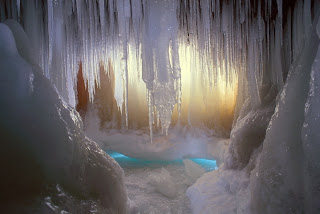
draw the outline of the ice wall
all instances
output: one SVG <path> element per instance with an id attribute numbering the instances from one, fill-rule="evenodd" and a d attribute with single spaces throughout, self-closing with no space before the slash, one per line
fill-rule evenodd
<path id="1" fill-rule="evenodd" d="M 312 158 L 312 153 L 308 148 L 309 146 L 316 149 L 318 140 L 315 136 L 311 134 L 314 125 L 306 115 L 310 115 L 309 110 L 317 107 L 307 100 L 309 89 L 311 101 L 313 88 L 309 86 L 309 82 L 314 85 L 314 70 L 317 66 L 318 57 L 316 56 L 319 40 L 314 28 L 310 30 L 309 35 L 305 35 L 305 45 L 300 55 L 289 70 L 287 81 L 278 97 L 278 102 L 273 116 L 269 124 L 263 146 L 262 152 L 256 167 L 251 174 L 250 180 L 251 198 L 252 202 L 251 207 L 253 213 L 263 210 L 267 213 L 285 213 L 293 211 L 299 213 L 313 213 L 320 210 L 315 201 L 319 201 L 319 196 L 313 192 L 317 192 L 313 178 L 318 176 L 319 170 L 316 166 L 310 173 L 310 165 L 317 165 L 318 161 Z M 314 24 L 318 22 L 318 14 L 315 19 Z M 317 113 L 313 112 L 313 118 L 317 117 Z M 310 74 L 312 70 L 312 78 L 310 81 Z M 313 196 L 312 200 L 310 197 L 310 192 Z"/>
<path id="2" fill-rule="evenodd" d="M 303 143 L 303 153 L 305 157 L 304 163 L 305 184 L 303 188 L 303 191 L 306 196 L 306 201 L 304 205 L 307 209 L 307 213 L 314 213 L 320 210 L 319 203 L 320 197 L 320 193 L 316 190 L 319 185 L 320 178 L 320 174 L 319 145 L 319 141 L 320 137 L 316 127 L 319 127 L 319 101 L 320 103 L 319 94 L 319 85 L 320 81 L 319 77 L 320 73 L 320 46 L 318 46 L 317 54 L 312 66 L 309 92 L 306 104 L 305 105 L 305 117 L 301 134 Z M 317 33 L 320 39 L 320 21 L 318 21 L 317 28 Z M 311 188 L 314 191 L 310 191 Z"/>
<path id="3" fill-rule="evenodd" d="M 319 183 L 319 161 L 316 157 L 318 150 L 318 136 L 315 131 L 318 118 L 317 107 L 318 99 L 316 94 L 317 82 L 319 37 L 316 32 L 319 32 L 319 2 L 314 2 L 312 6 L 309 1 L 296 1 L 293 7 L 285 13 L 277 14 L 274 24 L 276 31 L 270 35 L 271 49 L 269 58 L 277 57 L 268 65 L 268 69 L 283 70 L 267 77 L 272 83 L 270 88 L 268 81 L 263 80 L 259 93 L 260 104 L 256 106 L 248 99 L 256 99 L 252 96 L 246 100 L 242 106 L 230 137 L 230 145 L 225 157 L 223 166 L 219 167 L 219 171 L 204 176 L 188 189 L 187 194 L 190 198 L 194 213 L 206 213 L 213 209 L 217 213 L 319 213 L 319 192 L 317 187 Z M 280 11 L 282 3 L 278 1 L 276 6 Z M 287 19 L 279 20 L 281 15 L 286 15 Z M 207 191 L 210 186 L 214 191 Z M 303 23 L 307 23 L 305 27 Z"/>
<path id="4" fill-rule="evenodd" d="M 99 148 L 97 144 L 84 136 L 83 123 L 78 113 L 64 102 L 55 88 L 43 74 L 38 65 L 34 64 L 36 51 L 31 47 L 27 36 L 20 25 L 12 20 L 0 24 L 0 94 L 2 102 L 0 108 L 0 131 L 1 139 L 0 164 L 4 174 L 0 179 L 2 210 L 7 213 L 45 213 L 65 210 L 75 213 L 79 207 L 83 208 L 82 213 L 94 208 L 104 213 L 126 213 L 127 199 L 126 189 L 123 184 L 123 171 L 114 159 L 107 155 Z M 63 192 L 55 193 L 47 189 L 55 185 L 63 187 Z M 45 201 L 45 196 L 58 198 L 51 207 Z M 46 206 L 48 210 L 38 210 Z M 24 203 L 31 200 L 33 203 Z"/>

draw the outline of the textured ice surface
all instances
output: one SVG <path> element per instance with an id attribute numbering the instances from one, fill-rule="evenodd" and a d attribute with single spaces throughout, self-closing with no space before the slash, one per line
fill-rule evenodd
<path id="1" fill-rule="evenodd" d="M 319 154 L 320 150 L 320 134 L 319 130 L 320 124 L 320 97 L 319 99 L 320 91 L 320 46 L 318 46 L 317 54 L 312 66 L 309 92 L 306 104 L 305 105 L 305 118 L 301 134 L 303 142 L 303 151 L 305 156 L 304 167 L 305 180 L 304 187 L 304 192 L 306 199 L 304 204 L 306 208 L 306 213 L 317 213 L 320 209 L 320 192 L 316 191 L 320 184 L 320 158 Z M 320 39 L 320 21 L 318 21 L 317 28 L 317 34 Z"/>
<path id="2" fill-rule="evenodd" d="M 21 57 L 30 52 L 24 44 L 29 42 L 24 35 L 13 35 L 7 25 L 0 23 L 0 95 L 2 100 L 0 108 L 0 131 L 3 141 L 2 148 L 0 152 L 0 161 L 3 172 L 6 176 L 1 176 L 1 198 L 6 198 L 10 203 L 2 209 L 6 212 L 12 206 L 16 206 L 19 214 L 19 204 L 16 200 L 18 195 L 22 201 L 28 198 L 38 198 L 51 192 L 44 188 L 48 185 L 57 183 L 76 196 L 85 199 L 97 200 L 101 207 L 115 213 L 126 213 L 126 204 L 127 196 L 123 182 L 123 171 L 113 158 L 105 154 L 96 143 L 85 137 L 81 119 L 78 113 L 61 100 L 57 92 L 48 79 L 44 77 L 38 66 L 29 63 Z M 10 24 L 14 34 L 24 33 L 16 24 Z M 47 205 L 51 209 L 64 203 Z M 76 208 L 69 206 L 69 212 L 76 212 Z M 21 208 L 28 205 L 21 203 Z M 17 49 L 15 40 L 19 41 Z"/>
<path id="3" fill-rule="evenodd" d="M 252 172 L 250 177 L 251 205 L 252 212 L 255 213 L 264 210 L 264 213 L 282 213 L 295 212 L 299 213 L 306 212 L 310 207 L 304 206 L 304 203 L 309 203 L 308 199 L 302 197 L 304 194 L 304 162 L 307 158 L 303 153 L 303 142 L 301 136 L 304 120 L 305 105 L 308 96 L 311 68 L 316 55 L 319 40 L 314 28 L 307 40 L 300 56 L 294 63 L 289 71 L 288 77 L 285 85 L 278 97 L 278 102 L 273 116 L 268 127 L 263 145 L 262 152 L 256 167 Z M 307 191 L 314 191 L 312 188 Z M 312 141 L 317 143 L 317 140 Z"/>
<path id="4" fill-rule="evenodd" d="M 244 116 L 241 114 L 245 114 L 247 106 L 244 105 L 243 109 L 240 113 L 240 115 L 236 124 L 233 128 L 231 132 L 230 141 L 230 145 L 228 151 L 224 160 L 226 168 L 232 168 L 234 169 L 239 168 L 243 168 L 247 165 L 254 150 L 258 148 L 262 144 L 265 137 L 265 133 L 272 115 L 274 112 L 275 102 L 274 100 L 276 95 L 275 91 L 271 88 L 265 97 L 262 99 L 264 106 L 257 109 L 251 111 Z"/>
<path id="5" fill-rule="evenodd" d="M 151 214 L 176 213 L 191 214 L 190 204 L 185 192 L 189 185 L 185 181 L 185 176 L 186 176 L 183 165 L 179 164 L 171 164 L 167 165 L 163 165 L 159 167 L 142 167 L 138 168 L 124 167 L 126 185 L 129 197 L 133 205 L 133 209 L 130 213 Z M 174 191 L 167 188 L 174 183 Z M 170 180 L 168 185 L 167 174 L 170 173 Z M 164 176 L 163 172 L 165 172 L 165 178 Z M 157 183 L 154 182 L 156 178 Z"/>
<path id="6" fill-rule="evenodd" d="M 124 170 L 126 177 L 126 183 L 131 207 L 129 210 L 130 213 L 153 213 L 157 214 L 164 213 L 191 213 L 189 202 L 185 194 L 186 189 L 194 182 L 188 177 L 188 173 L 184 165 L 183 160 L 167 161 L 163 161 L 155 160 L 151 161 L 139 159 L 131 158 L 119 153 L 109 151 L 108 154 L 116 160 Z M 202 159 L 190 159 L 195 162 L 201 164 L 201 166 L 206 168 L 206 171 L 211 171 L 216 169 L 215 161 Z"/>
<path id="7" fill-rule="evenodd" d="M 225 161 L 218 171 L 207 173 L 188 189 L 187 194 L 191 201 L 192 208 L 194 213 L 210 213 L 212 209 L 216 213 L 288 213 L 292 212 L 301 213 L 312 213 L 317 212 L 317 192 L 314 187 L 319 170 L 310 150 L 303 154 L 309 147 L 313 147 L 316 153 L 316 135 L 311 142 L 312 130 L 308 126 L 308 115 L 313 107 L 310 101 L 314 99 L 313 91 L 315 83 L 313 69 L 317 69 L 317 62 L 316 53 L 319 40 L 313 27 L 312 34 L 308 35 L 305 45 L 301 54 L 294 62 L 289 72 L 288 77 L 283 89 L 278 95 L 276 100 L 277 104 L 273 115 L 274 92 L 271 86 L 269 93 L 263 93 L 265 98 L 261 99 L 261 106 L 255 109 L 244 105 L 239 114 L 239 118 L 231 133 L 230 146 L 225 156 Z M 307 103 L 308 90 L 310 99 Z M 316 113 L 310 117 L 316 118 Z M 314 167 L 312 172 L 309 167 Z M 301 132 L 306 135 L 301 136 Z"/>
<path id="8" fill-rule="evenodd" d="M 187 195 L 190 200 L 193 213 L 202 214 L 216 213 L 227 214 L 237 213 L 237 199 L 240 199 L 241 195 L 241 189 L 246 188 L 248 182 L 248 178 L 244 172 L 230 170 L 228 171 L 220 170 L 207 173 L 197 180 L 198 181 L 187 190 Z"/>
<path id="9" fill-rule="evenodd" d="M 237 123 L 233 129 L 228 151 L 226 151 L 224 162 L 217 171 L 207 173 L 198 179 L 195 184 L 190 187 L 187 191 L 187 196 L 189 197 L 193 213 L 201 214 L 214 213 L 221 213 L 225 214 L 238 213 L 248 213 L 248 203 L 250 196 L 248 187 L 251 170 L 255 167 L 256 159 L 261 150 L 261 146 L 267 126 L 273 111 L 272 106 L 275 106 L 271 103 L 265 107 L 252 111 L 246 110 L 248 106 L 244 105 Z M 251 102 L 245 102 L 248 104 Z"/>

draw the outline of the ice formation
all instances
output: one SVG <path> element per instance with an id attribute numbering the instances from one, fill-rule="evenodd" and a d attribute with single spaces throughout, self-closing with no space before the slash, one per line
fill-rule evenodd
<path id="1" fill-rule="evenodd" d="M 288 72 L 285 82 L 281 83 L 277 81 L 267 91 L 264 85 L 260 90 L 260 106 L 250 106 L 247 100 L 242 106 L 239 116 L 231 133 L 229 149 L 225 156 L 223 166 L 217 171 L 209 173 L 199 179 L 192 187 L 188 189 L 187 194 L 191 200 L 194 213 L 208 213 L 214 209 L 216 213 L 314 213 L 319 212 L 319 192 L 315 186 L 318 185 L 319 167 L 316 157 L 318 139 L 313 131 L 317 121 L 315 90 L 316 86 L 315 75 L 317 69 L 319 39 L 316 32 L 319 20 L 319 4 L 314 3 L 314 7 L 310 7 L 310 2 L 297 1 L 292 16 L 288 12 L 287 25 L 289 20 L 294 20 L 290 34 L 275 35 L 274 42 L 281 45 L 289 41 L 293 51 L 284 52 L 293 60 L 290 66 L 283 66 L 286 62 L 281 56 L 274 65 L 282 65 L 282 71 L 287 70 Z M 309 24 L 302 28 L 301 21 Z M 287 31 L 292 26 L 284 26 Z M 310 22 L 310 14 L 314 14 L 312 19 Z M 312 13 L 305 8 L 312 8 Z M 271 53 L 278 52 L 275 48 Z M 281 21 L 276 23 L 280 27 Z"/>
<path id="2" fill-rule="evenodd" d="M 123 182 L 123 170 L 111 157 L 107 155 L 91 140 L 84 136 L 83 126 L 80 116 L 76 111 L 60 99 L 59 94 L 47 78 L 43 76 L 41 69 L 35 64 L 34 53 L 30 47 L 28 38 L 19 24 L 11 20 L 0 24 L 0 62 L 1 68 L 0 77 L 1 101 L 0 121 L 2 145 L 0 160 L 4 175 L 1 179 L 1 187 L 2 211 L 10 213 L 32 212 L 43 213 L 67 210 L 71 212 L 88 211 L 95 207 L 102 212 L 126 213 L 127 194 Z M 35 200 L 31 203 L 25 203 L 30 200 Z M 63 186 L 62 191 L 58 186 Z M 55 198 L 53 203 L 50 198 Z M 57 185 L 57 190 L 53 187 Z"/>
<path id="3" fill-rule="evenodd" d="M 308 139 L 310 144 L 310 139 L 308 135 L 302 136 L 303 126 L 309 125 L 308 130 L 313 130 L 313 124 L 308 124 L 308 117 L 305 117 L 305 108 L 307 114 L 310 104 L 307 100 L 309 87 L 312 93 L 312 86 L 309 85 L 311 75 L 313 61 L 317 62 L 316 54 L 319 43 L 319 39 L 315 31 L 315 27 L 306 36 L 305 44 L 300 56 L 294 63 L 289 71 L 287 80 L 279 96 L 279 100 L 276 107 L 275 112 L 271 119 L 263 144 L 263 149 L 256 167 L 252 172 L 250 182 L 250 188 L 253 196 L 251 208 L 253 213 L 265 209 L 267 213 L 286 213 L 290 211 L 312 213 L 319 211 L 319 206 L 314 204 L 313 200 L 319 200 L 318 193 L 312 193 L 313 199 L 309 198 L 303 199 L 301 195 L 309 195 L 305 192 L 304 185 L 314 185 L 314 181 L 308 181 L 309 178 L 314 179 L 319 171 L 315 168 L 311 173 L 308 165 L 310 162 L 305 155 L 310 156 L 311 152 L 304 153 L 308 147 Z M 313 138 L 312 146 L 316 147 L 317 139 Z M 312 191 L 317 192 L 316 188 L 308 188 L 307 192 Z M 308 176 L 305 177 L 304 169 L 308 172 Z M 314 23 L 314 27 L 318 22 L 318 16 Z M 317 160 L 313 160 L 312 163 L 317 165 Z M 318 116 L 315 113 L 313 117 Z M 278 152 L 275 152 L 275 147 Z"/>
<path id="4" fill-rule="evenodd" d="M 310 191 L 310 189 L 316 189 L 319 184 L 319 176 L 320 162 L 318 154 L 319 154 L 319 132 L 317 132 L 317 127 L 319 127 L 319 84 L 320 64 L 319 66 L 320 58 L 320 46 L 318 46 L 317 54 L 312 66 L 309 92 L 306 104 L 305 105 L 305 118 L 302 130 L 303 152 L 306 158 L 304 162 L 304 172 L 306 175 L 305 179 L 306 181 L 303 190 L 308 201 L 304 204 L 306 208 L 307 206 L 307 211 L 311 213 L 319 211 L 319 192 L 315 191 Z M 316 30 L 320 39 L 320 20 L 318 22 Z"/>
<path id="5" fill-rule="evenodd" d="M 21 0 L 17 1 L 6 0 L 0 2 L 0 21 L 10 18 L 20 21 L 36 50 L 34 59 L 29 59 L 23 48 L 17 49 L 26 61 L 20 59 L 12 45 L 0 43 L 2 52 L 8 54 L 0 60 L 17 61 L 22 63 L 12 64 L 17 87 L 2 85 L 11 89 L 17 96 L 12 98 L 2 90 L 3 97 L 11 101 L 3 107 L 10 111 L 13 102 L 21 102 L 32 94 L 37 93 L 37 81 L 44 84 L 45 80 L 38 80 L 37 70 L 29 65 L 39 64 L 45 76 L 51 80 L 64 100 L 72 106 L 76 104 L 75 84 L 80 64 L 91 102 L 100 83 L 101 66 L 113 82 L 113 95 L 124 127 L 130 127 L 130 117 L 137 118 L 130 104 L 139 111 L 145 108 L 148 116 L 148 127 L 151 138 L 159 128 L 166 135 L 171 123 L 195 126 L 199 120 L 207 125 L 233 127 L 230 137 L 230 146 L 225 154 L 215 154 L 225 161 L 219 171 L 204 175 L 187 192 L 195 213 L 207 213 L 216 206 L 216 213 L 319 213 L 319 159 L 317 155 L 319 138 L 317 131 L 318 117 L 319 53 L 317 49 L 319 45 L 319 0 L 276 1 L 268 0 L 263 1 L 235 0 L 230 1 L 212 0 L 132 0 L 34 1 Z M 53 108 L 55 102 L 46 97 L 43 102 L 51 103 L 47 111 Z M 55 165 L 45 158 L 51 170 L 56 170 Z M 25 67 L 26 73 L 19 72 L 18 66 Z M 23 111 L 14 105 L 14 110 L 22 115 Z M 11 38 L 3 27 L 3 36 Z M 61 115 L 66 112 L 60 104 Z M 64 119 L 58 124 L 69 122 Z M 59 162 L 69 161 L 68 157 Z M 7 120 L 10 115 L 3 115 Z"/>
<path id="6" fill-rule="evenodd" d="M 205 115 L 210 113 L 217 126 L 220 120 L 227 124 L 231 123 L 237 90 L 238 73 L 244 73 L 245 58 L 238 57 L 241 46 L 239 42 L 233 39 L 232 33 L 240 32 L 240 28 L 232 29 L 227 14 L 223 17 L 220 26 L 220 16 L 214 17 L 221 12 L 218 1 L 200 10 L 201 6 L 207 1 L 196 2 L 169 0 L 171 1 L 130 1 L 126 0 L 116 1 L 112 0 L 108 1 L 103 0 L 95 2 L 89 1 L 37 1 L 31 2 L 22 0 L 18 2 L 12 1 L 5 1 L 1 3 L 0 17 L 2 21 L 6 18 L 12 18 L 20 21 L 35 47 L 40 53 L 36 58 L 45 74 L 55 85 L 64 100 L 72 106 L 76 104 L 75 82 L 80 61 L 91 100 L 94 96 L 96 83 L 100 84 L 100 66 L 104 67 L 105 71 L 110 73 L 110 62 L 114 71 L 114 81 L 115 85 L 114 96 L 120 112 L 124 115 L 123 124 L 128 127 L 129 116 L 129 99 L 128 94 L 138 90 L 138 96 L 145 96 L 142 103 L 131 103 L 142 108 L 147 104 L 150 134 L 152 138 L 153 126 L 160 126 L 163 134 L 167 134 L 173 113 L 179 122 L 182 115 L 185 119 L 185 123 L 195 125 L 198 115 L 209 123 L 213 123 Z M 228 119 L 219 118 L 219 114 L 226 114 Z M 192 103 L 196 102 L 202 105 L 200 109 Z M 241 72 L 236 71 L 235 67 L 241 67 Z M 229 4 L 224 7 L 228 14 Z M 24 10 L 22 15 L 19 10 Z M 200 115 L 194 112 L 201 112 Z M 224 31 L 215 30 L 216 28 Z"/>

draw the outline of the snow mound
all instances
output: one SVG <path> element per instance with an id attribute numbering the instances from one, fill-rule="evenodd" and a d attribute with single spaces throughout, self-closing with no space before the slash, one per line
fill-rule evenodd
<path id="1" fill-rule="evenodd" d="M 176 185 L 173 180 L 173 178 L 170 174 L 169 171 L 164 168 L 162 168 L 160 174 L 154 174 L 150 175 L 150 184 L 154 186 L 156 191 L 169 198 L 174 198 L 177 194 Z"/>
<path id="2" fill-rule="evenodd" d="M 207 173 L 197 180 L 196 183 L 189 188 L 186 193 L 190 200 L 193 213 L 202 214 L 216 213 L 223 214 L 230 214 L 237 213 L 236 197 L 240 197 L 245 192 L 243 191 L 248 184 L 248 178 L 244 173 L 239 171 L 229 170 L 223 171 L 225 170 L 218 170 Z"/>
<path id="3" fill-rule="evenodd" d="M 206 172 L 204 168 L 202 168 L 202 167 L 191 160 L 187 159 L 184 159 L 183 162 L 185 167 L 185 171 L 187 176 L 190 180 L 191 185 L 192 184 Z"/>

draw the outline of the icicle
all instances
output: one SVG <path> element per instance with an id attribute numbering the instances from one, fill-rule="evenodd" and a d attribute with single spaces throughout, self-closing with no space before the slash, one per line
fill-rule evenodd
<path id="1" fill-rule="evenodd" d="M 82 24 L 81 18 L 82 16 L 82 6 L 81 8 L 82 4 L 82 1 L 76 1 L 77 15 L 77 23 L 80 30 L 81 30 Z M 52 1 L 50 0 L 48 0 L 48 2 L 50 1 L 52 5 Z M 49 9 L 49 6 L 48 7 Z"/>
<path id="2" fill-rule="evenodd" d="M 305 0 L 304 3 L 304 13 L 303 11 L 304 15 L 304 20 L 303 18 L 304 22 L 305 32 L 304 32 L 306 36 L 306 37 L 310 36 L 310 31 L 312 26 L 311 17 L 311 0 Z"/>
<path id="3" fill-rule="evenodd" d="M 283 17 L 282 13 L 283 15 L 282 6 L 282 0 L 277 0 L 278 16 L 280 28 L 281 32 L 280 30 L 280 41 L 281 47 L 283 42 L 282 39 L 283 41 L 282 36 L 282 23 Z"/>
<path id="4" fill-rule="evenodd" d="M 153 120 L 154 116 L 153 105 L 154 107 L 153 102 L 153 97 L 152 93 L 148 88 L 147 93 L 148 104 L 149 120 L 149 124 L 150 138 L 151 144 L 153 140 Z"/>
<path id="5" fill-rule="evenodd" d="M 100 16 L 101 32 L 101 37 L 104 38 L 105 32 L 105 7 L 104 2 L 105 4 L 105 0 L 99 0 L 99 8 Z"/>
<path id="6" fill-rule="evenodd" d="M 20 0 L 17 0 L 17 8 L 18 18 L 18 22 L 20 22 Z"/>
<path id="7" fill-rule="evenodd" d="M 255 54 L 255 31 L 251 31 L 250 34 L 250 41 L 251 41 L 248 45 L 248 57 L 247 62 L 248 60 L 248 79 L 249 89 L 251 100 L 251 104 L 254 109 L 258 107 L 260 104 L 261 103 L 259 93 L 259 86 L 257 77 L 257 73 L 255 71 L 257 58 Z"/>
<path id="8" fill-rule="evenodd" d="M 153 123 L 161 124 L 163 133 L 168 134 L 172 114 L 194 126 L 196 116 L 194 112 L 205 109 L 203 115 L 211 116 L 207 109 L 221 108 L 220 104 L 232 99 L 232 92 L 239 93 L 239 100 L 246 98 L 248 88 L 254 108 L 260 104 L 259 89 L 264 77 L 280 90 L 283 84 L 282 70 L 286 70 L 292 60 L 300 54 L 312 22 L 312 15 L 316 9 L 311 7 L 311 0 L 297 1 L 295 9 L 287 14 L 287 23 L 283 23 L 283 0 L 276 0 L 278 12 L 275 23 L 271 22 L 272 0 L 266 0 L 264 6 L 262 1 L 258 1 L 257 10 L 252 9 L 251 1 L 232 1 L 228 2 L 217 0 L 182 1 L 174 0 L 161 1 L 135 0 L 104 0 L 40 1 L 30 2 L 18 0 L 0 2 L 1 21 L 6 16 L 21 19 L 27 33 L 34 43 L 35 47 L 40 50 L 39 63 L 63 96 L 68 98 L 71 105 L 75 104 L 73 88 L 79 64 L 81 60 L 85 82 L 89 90 L 90 100 L 94 100 L 95 84 L 100 85 L 100 64 L 109 72 L 109 65 L 113 69 L 114 98 L 123 116 L 124 122 L 128 127 L 128 115 L 130 107 L 130 87 L 140 81 L 145 95 L 145 111 L 149 110 L 149 121 L 150 137 L 153 138 Z M 190 106 L 194 101 L 199 106 Z M 177 112 L 172 108 L 177 104 Z M 241 83 L 238 88 L 238 78 Z M 23 17 L 20 12 L 20 4 Z M 35 10 L 47 6 L 41 10 Z"/>
<path id="9" fill-rule="evenodd" d="M 48 62 L 48 69 L 47 73 L 50 78 L 50 70 L 52 62 L 52 58 L 53 52 L 52 54 L 53 44 L 53 12 L 53 8 L 52 1 L 50 0 L 47 1 L 48 7 L 48 30 L 49 48 L 48 53 L 49 51 Z"/>

